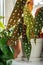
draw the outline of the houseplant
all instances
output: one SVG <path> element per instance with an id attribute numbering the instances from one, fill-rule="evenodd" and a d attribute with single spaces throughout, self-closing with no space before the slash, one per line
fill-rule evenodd
<path id="1" fill-rule="evenodd" d="M 31 57 L 35 57 L 31 59 L 32 60 L 33 59 L 33 61 L 38 61 L 41 60 L 40 55 L 41 55 L 41 50 L 42 50 L 42 43 L 43 43 L 43 32 L 42 32 L 42 28 L 43 28 L 43 7 L 40 7 L 36 10 L 36 13 L 35 13 L 35 23 L 34 23 L 34 40 L 36 41 L 34 42 L 32 39 L 31 43 L 33 42 L 33 43 L 36 43 L 36 45 L 33 44 L 32 46 L 36 48 L 33 48 L 32 52 L 31 52 Z M 32 52 L 34 53 L 34 56 L 32 55 Z M 36 46 L 36 47 L 35 46 Z M 34 52 L 35 51 L 35 52 Z M 37 53 L 36 53 L 37 52 Z"/>
<path id="2" fill-rule="evenodd" d="M 15 55 L 15 59 L 17 57 L 20 52 L 20 49 L 17 47 L 21 44 L 17 43 L 17 41 L 21 35 L 22 34 L 22 30 L 23 20 L 23 9 L 27 0 L 17 0 L 13 10 L 10 17 L 6 28 L 8 29 L 12 27 L 14 24 L 14 27 L 16 23 L 16 26 L 11 38 L 10 39 L 9 41 L 8 39 L 8 44 L 11 43 L 9 44 L 15 43 L 15 44 L 17 48 L 15 48 L 16 51 L 15 52 L 14 57 Z M 15 42 L 16 40 L 16 44 Z M 16 50 L 16 49 L 17 49 L 18 50 Z"/>
<path id="3" fill-rule="evenodd" d="M 15 25 L 14 23 L 17 21 L 18 22 L 18 24 L 16 23 L 16 26 L 13 34 L 12 37 L 10 40 L 12 40 L 12 42 L 11 43 L 13 43 L 14 42 L 15 43 L 15 41 L 17 41 L 17 39 L 19 39 L 20 36 L 21 36 L 22 33 L 23 26 L 24 24 L 23 23 L 24 21 L 23 21 L 23 11 L 26 1 L 28 1 L 28 0 L 22 0 L 22 3 L 21 0 L 17 0 L 16 6 L 17 6 L 17 3 L 18 3 L 18 6 L 23 8 L 22 9 L 21 8 L 16 9 L 17 7 L 15 7 L 15 9 L 13 11 L 12 15 L 11 15 L 10 19 L 9 18 L 8 25 L 7 25 L 7 28 L 11 27 L 11 26 L 13 26 L 13 23 Z M 29 47 L 30 47 L 30 50 L 29 50 L 30 52 L 29 52 L 29 56 L 27 55 L 28 60 L 31 52 L 31 44 L 28 44 Z M 19 16 L 16 16 L 16 13 L 19 13 Z M 20 10 L 20 12 L 18 12 L 18 9 Z M 18 17 L 18 20 L 15 18 Z M 13 14 L 15 14 L 15 16 L 13 16 Z M 14 19 L 12 18 L 12 16 L 14 17 Z M 20 2 L 21 2 L 21 5 L 20 5 Z M 15 13 L 15 10 L 16 10 L 16 13 Z M 22 13 L 20 13 L 22 11 Z M 28 41 L 26 41 L 27 43 Z M 31 0 L 29 1 L 30 2 Z M 30 8 L 31 9 L 32 7 Z M 19 17 L 20 16 L 20 18 Z M 11 19 L 13 19 L 11 20 Z M 20 6 L 19 6 L 20 5 Z M 16 20 L 16 21 L 15 21 Z M 14 21 L 15 21 L 15 22 Z M 11 23 L 12 23 L 12 24 Z M 25 40 L 24 40 L 25 41 Z M 30 41 L 29 41 L 30 42 Z M 23 45 L 24 46 L 24 45 Z M 29 49 L 29 48 L 28 48 Z M 26 51 L 25 52 L 26 52 Z"/>
<path id="4" fill-rule="evenodd" d="M 22 42 L 23 45 L 22 45 L 24 47 L 23 50 L 24 50 L 24 54 L 25 54 L 25 56 L 27 56 L 28 61 L 30 57 L 31 51 L 32 50 L 31 42 L 30 41 L 31 38 L 32 38 L 32 32 L 33 32 L 33 24 L 34 24 L 34 20 L 30 10 L 31 11 L 33 7 L 33 4 L 32 7 L 31 6 L 30 3 L 33 3 L 33 1 L 30 0 L 26 4 L 24 8 L 24 24 L 25 26 L 23 27 L 25 29 L 23 30 L 23 41 Z M 29 8 L 29 5 L 31 8 Z M 29 9 L 28 8 L 29 8 Z M 25 28 L 24 27 L 25 27 Z"/>
<path id="5" fill-rule="evenodd" d="M 17 41 L 17 39 L 19 39 L 19 36 L 21 36 L 21 33 L 23 38 L 22 38 L 22 43 L 23 44 L 22 47 L 23 47 L 23 49 L 25 56 L 29 59 L 30 58 L 31 52 L 32 51 L 32 45 L 34 43 L 36 45 L 36 37 L 33 36 L 36 34 L 34 33 L 34 25 L 35 25 L 35 21 L 31 13 L 33 7 L 33 0 L 27 0 L 27 3 L 26 4 L 29 4 L 25 6 L 25 5 L 22 6 L 24 7 L 24 12 L 23 12 L 23 9 L 22 10 L 23 13 L 24 13 L 24 16 L 17 20 L 18 23 L 16 23 L 16 26 L 13 34 L 12 37 L 10 40 L 12 40 L 12 42 L 11 43 L 13 43 L 13 41 L 15 42 L 15 41 Z M 8 29 L 9 27 L 13 26 L 13 24 L 15 23 L 14 21 L 15 21 L 16 18 L 14 17 L 15 19 L 12 18 L 13 15 L 11 15 L 10 19 L 9 19 L 8 26 L 7 26 Z M 14 9 L 12 14 L 16 14 L 19 11 L 17 10 L 17 12 L 15 13 L 15 10 Z M 33 38 L 35 42 L 35 43 L 33 41 L 31 45 L 31 41 L 30 40 Z M 19 17 L 18 15 L 17 17 Z M 22 18 L 24 18 L 24 20 Z M 12 20 L 14 20 L 13 22 Z M 26 2 L 25 0 L 24 1 Z M 20 10 L 21 11 L 21 9 Z M 27 18 L 25 19 L 25 18 Z M 19 20 L 19 22 L 18 21 Z M 23 22 L 25 22 L 23 23 Z M 11 23 L 13 23 L 11 24 Z M 22 31 L 22 30 L 24 30 Z M 16 39 L 14 40 L 14 39 Z M 25 44 L 27 44 L 25 45 Z M 19 4 L 18 5 L 19 5 Z M 20 13 L 19 13 L 20 14 Z M 22 15 L 22 14 L 21 14 Z M 36 19 L 36 18 L 35 18 Z M 12 19 L 12 20 L 11 20 Z M 21 20 L 20 20 L 21 19 Z M 11 20 L 11 21 L 10 20 Z M 16 32 L 16 33 L 15 33 Z M 19 35 L 18 34 L 19 34 Z M 29 43 L 29 44 L 28 44 Z M 27 45 L 27 46 L 26 46 Z M 33 47 L 34 47 L 34 46 Z"/>
<path id="6" fill-rule="evenodd" d="M 8 62 L 7 64 L 7 60 L 15 58 L 14 57 L 14 50 L 11 45 L 9 46 L 6 44 L 8 39 L 11 37 L 12 34 L 11 31 L 12 33 L 11 28 L 8 30 L 6 30 L 4 25 L 0 20 L 0 30 L 1 28 L 0 33 L 0 65 L 11 65 L 11 62 Z M 4 18 L 2 17 L 0 16 L 0 18 Z M 13 31 L 13 28 L 12 29 Z"/>
<path id="7" fill-rule="evenodd" d="M 31 52 L 32 52 L 32 45 L 33 43 L 36 45 L 36 39 L 37 39 L 36 31 L 35 31 L 36 28 L 34 26 L 36 25 L 36 21 L 38 20 L 35 18 L 36 19 L 36 21 L 34 19 L 31 13 L 31 10 L 33 10 L 31 9 L 30 1 L 32 2 L 31 0 L 30 1 L 28 0 L 29 2 L 27 2 L 27 4 L 29 4 L 29 6 L 27 7 L 27 5 L 25 5 L 25 8 L 23 4 L 24 12 L 23 12 L 23 9 L 22 9 L 22 13 L 20 13 L 21 18 L 17 20 L 16 20 L 18 22 L 16 23 L 15 30 L 13 31 L 13 34 L 12 37 L 6 39 L 10 39 L 10 41 L 12 40 L 12 42 L 11 43 L 15 43 L 16 46 L 16 44 L 15 41 L 17 41 L 22 34 L 22 45 L 24 45 L 22 46 L 24 53 L 28 60 L 30 59 L 31 62 L 31 59 L 33 60 L 32 58 L 30 59 L 31 56 Z M 9 22 L 8 21 L 7 32 L 9 31 L 9 27 L 12 27 L 13 25 L 15 25 L 15 20 L 13 19 L 16 18 L 15 16 L 14 18 L 11 17 L 15 14 L 15 9 L 16 9 L 16 6 L 11 16 Z M 34 42 L 31 44 L 31 40 L 33 38 L 35 39 Z M 16 10 L 16 13 L 18 13 L 18 10 Z M 24 0 L 26 4 L 26 0 Z M 24 16 L 22 15 L 24 13 Z M 24 20 L 23 20 L 23 17 L 24 17 Z M 35 48 L 34 45 L 33 48 Z M 21 1 L 19 0 L 20 3 Z M 21 9 L 19 11 L 21 11 Z M 36 15 L 35 17 L 37 17 Z M 8 35 L 7 37 L 9 37 Z M 18 5 L 20 5 L 18 4 Z M 28 9 L 28 8 L 30 8 Z M 17 16 L 17 17 L 19 17 Z M 25 16 L 27 16 L 25 17 Z M 23 23 L 23 22 L 25 22 Z M 37 27 L 37 28 L 39 28 Z M 10 32 L 12 32 L 10 31 Z M 15 33 L 15 32 L 17 32 Z M 17 2 L 18 3 L 18 2 Z M 32 5 L 33 6 L 33 5 Z M 30 7 L 29 6 L 30 6 Z M 26 19 L 25 19 L 26 18 Z M 21 19 L 21 20 L 20 19 Z M 19 20 L 19 21 L 18 21 Z M 5 32 L 5 31 L 4 31 Z M 18 34 L 19 33 L 19 34 Z M 38 35 L 39 36 L 39 35 Z M 42 41 L 41 41 L 42 42 Z M 10 42 L 9 42 L 10 43 Z M 37 47 L 36 48 L 37 48 Z"/>
<path id="8" fill-rule="evenodd" d="M 30 48 L 32 49 L 30 50 L 30 56 L 29 56 L 29 53 L 28 52 L 29 52 L 29 49 L 28 48 L 30 46 L 24 45 L 24 49 L 25 49 L 25 54 L 27 54 L 26 56 L 28 56 L 27 58 L 29 57 L 31 57 L 29 58 L 29 61 L 39 61 L 40 59 L 39 58 L 40 57 L 41 51 L 42 50 L 42 41 L 43 39 L 42 38 L 40 39 L 41 36 L 40 36 L 40 33 L 43 26 L 43 14 L 42 15 L 43 7 L 39 8 L 38 11 L 36 11 L 36 15 L 35 15 L 35 18 L 33 19 L 32 15 L 31 16 L 29 15 L 30 14 L 28 8 L 26 9 L 26 6 L 24 10 L 24 23 L 27 26 L 26 29 L 25 29 L 26 31 L 24 32 L 25 34 L 23 38 L 24 38 L 24 40 L 27 40 L 25 39 L 26 36 L 25 35 L 27 35 L 27 39 L 28 39 L 28 45 L 29 43 L 29 42 L 31 47 Z M 31 17 L 29 18 L 29 16 Z M 26 48 L 28 49 L 26 50 Z M 30 3 L 29 3 L 30 4 Z M 30 6 L 31 6 L 31 5 Z M 31 11 L 30 11 L 31 12 Z M 32 19 L 31 18 L 32 18 Z M 30 20 L 29 20 L 30 19 Z M 39 52 L 38 52 L 39 51 Z M 37 52 L 37 53 L 36 53 Z"/>
<path id="9" fill-rule="evenodd" d="M 11 36 L 8 35 L 10 34 L 11 31 L 9 32 L 9 28 L 11 28 L 15 24 L 15 22 L 19 22 L 20 21 L 20 19 L 22 20 L 22 18 L 19 17 L 23 17 L 21 16 L 23 12 L 23 8 L 26 2 L 26 0 L 23 1 L 23 0 L 17 0 L 16 5 L 15 5 L 14 10 L 10 18 L 10 20 L 9 19 L 8 26 L 7 26 L 7 29 L 5 29 L 0 33 L 1 34 L 1 37 L 3 37 L 4 35 L 5 39 L 4 38 L 2 38 L 2 41 L 4 39 L 4 43 L 6 43 L 8 39 L 11 39 L 12 40 L 13 36 L 15 36 L 15 34 L 14 35 L 12 35 L 12 39 Z M 15 31 L 17 31 L 16 33 L 18 32 L 18 29 L 17 28 L 18 28 L 18 26 L 16 26 Z M 12 23 L 13 20 L 13 24 L 12 25 L 9 25 L 10 24 Z M 6 59 L 5 59 L 5 62 L 4 63 L 6 63 Z M 6 49 L 6 51 L 8 50 L 8 48 Z M 18 12 L 20 13 L 17 15 Z M 4 60 L 4 59 L 1 58 L 2 60 Z M 12 18 L 12 15 L 13 15 L 13 18 Z M 3 61 L 2 61 L 2 64 L 3 64 Z M 16 19 L 15 21 L 14 19 Z M 19 32 L 20 34 L 21 32 Z M 17 16 L 17 19 L 16 16 Z M 3 33 L 3 36 L 2 36 Z M 8 51 L 10 53 L 11 51 L 10 52 Z M 11 59 L 11 58 L 8 58 Z M 11 22 L 9 23 L 9 22 Z M 18 34 L 17 35 L 18 36 Z M 17 38 L 18 39 L 18 37 Z M 5 40 L 7 40 L 5 41 Z M 9 45 L 8 46 L 9 47 Z M 6 53 L 7 54 L 7 52 Z M 20 15 L 19 15 L 20 14 Z M 3 32 L 4 32 L 4 33 Z M 7 37 L 7 38 L 6 38 Z M 0 38 L 1 39 L 1 38 Z M 16 39 L 16 38 L 15 38 Z M 14 40 L 14 39 L 13 39 Z M 13 43 L 13 42 L 12 42 Z M 10 50 L 10 49 L 9 49 Z M 12 54 L 13 55 L 13 54 Z M 9 55 L 8 56 L 9 56 Z M 5 57 L 6 58 L 6 57 Z M 13 58 L 13 57 L 12 57 Z M 7 65 L 7 64 L 6 65 Z"/>

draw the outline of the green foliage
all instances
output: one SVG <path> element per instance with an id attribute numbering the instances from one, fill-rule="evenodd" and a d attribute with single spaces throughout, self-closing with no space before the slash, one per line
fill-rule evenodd
<path id="1" fill-rule="evenodd" d="M 26 30 L 26 34 L 29 41 L 31 37 L 32 38 L 33 29 L 34 25 L 34 20 L 32 15 L 28 9 L 26 5 L 24 8 L 24 24 L 26 25 L 27 29 Z"/>
<path id="2" fill-rule="evenodd" d="M 3 31 L 0 32 L 0 50 L 1 50 L 1 52 L 3 53 L 2 56 L 0 56 L 1 58 L 0 59 L 2 60 L 2 62 L 0 62 L 0 63 L 2 63 L 2 65 L 8 65 L 6 64 L 6 60 L 13 58 L 13 54 L 10 49 L 9 46 L 6 45 L 7 40 L 11 37 L 12 34 L 12 30 L 11 29 L 5 30 L 5 29 Z M 23 1 L 23 0 L 17 0 L 15 7 L 14 7 L 14 13 L 11 15 L 11 18 L 13 14 L 15 13 L 15 15 L 12 17 L 15 18 L 13 19 L 14 22 L 14 19 L 17 19 L 15 20 L 17 22 L 20 18 L 21 17 L 21 21 L 22 21 L 22 16 L 21 16 L 23 12 L 23 8 L 26 2 L 26 0 Z M 19 27 L 17 27 L 18 28 L 19 34 L 21 33 L 21 30 L 22 28 L 19 29 Z M 18 12 L 20 13 L 20 16 L 17 15 Z M 12 23 L 12 21 L 10 21 L 12 18 L 9 21 Z M 17 18 L 16 17 L 15 15 L 17 15 Z M 10 26 L 8 25 L 9 28 L 11 25 Z M 2 18 L 1 16 L 0 18 Z M 21 26 L 20 24 L 19 26 Z M 9 25 L 9 22 L 8 22 Z M 16 11 L 18 11 L 16 12 Z M 14 26 L 12 25 L 12 26 Z M 17 29 L 15 28 L 15 29 Z M 18 35 L 18 33 L 17 34 Z M 18 18 L 19 18 L 19 19 Z M 1 25 L 2 26 L 2 25 Z M 11 35 L 10 35 L 11 34 Z M 15 36 L 15 35 L 14 35 Z M 3 40 L 3 41 L 2 40 Z M 1 41 L 2 41 L 2 42 Z"/>
<path id="3" fill-rule="evenodd" d="M 5 28 L 4 24 L 0 21 L 0 28 L 4 29 Z"/>
<path id="4" fill-rule="evenodd" d="M 31 52 L 32 47 L 30 41 L 30 40 L 32 37 L 33 30 L 34 20 L 32 15 L 28 9 L 26 5 L 24 8 L 24 24 L 27 25 L 22 28 L 24 28 L 23 31 L 23 44 L 22 42 L 23 46 L 24 54 L 25 54 L 28 60 L 29 60 Z"/>
<path id="5" fill-rule="evenodd" d="M 7 43 L 6 45 L 8 38 L 6 37 L 2 37 L 4 38 L 0 38 L 0 59 L 1 61 L 0 62 L 4 65 L 3 63 L 6 63 L 7 60 L 13 59 L 13 52 L 14 52 L 11 46 L 7 46 Z M 10 48 L 11 48 L 11 49 L 10 50 Z M 12 51 L 11 52 L 11 50 L 12 50 Z"/>
<path id="6" fill-rule="evenodd" d="M 0 50 L 3 53 L 0 55 L 0 60 L 2 60 L 0 63 L 1 65 L 7 65 L 6 62 L 8 60 L 13 58 L 13 53 L 11 52 L 14 50 L 11 51 L 12 47 L 7 46 L 7 44 L 6 44 L 7 40 L 12 37 L 11 36 L 12 36 L 12 31 L 14 31 L 14 29 L 12 30 L 12 29 L 8 29 L 8 30 L 5 29 L 0 32 Z M 14 21 L 14 19 L 17 19 L 15 20 L 17 22 L 18 20 L 21 19 L 22 22 L 22 14 L 23 14 L 23 8 L 26 2 L 26 0 L 17 0 L 15 7 L 14 7 L 14 13 L 11 15 L 11 18 L 13 14 L 15 13 L 15 15 L 13 16 L 13 21 Z M 19 34 L 21 33 L 22 30 L 22 26 L 20 24 L 19 27 L 17 27 L 18 29 L 17 31 L 19 31 Z M 8 24 L 11 24 L 12 23 L 12 21 L 10 21 L 12 18 L 9 21 L 10 21 L 10 23 L 8 22 Z M 19 12 L 20 14 L 18 17 L 17 13 Z M 7 28 L 10 28 L 11 27 L 11 25 L 10 26 L 8 25 L 8 27 Z M 17 18 L 16 18 L 16 15 L 17 15 Z M 0 20 L 2 17 L 0 17 Z M 2 24 L 0 24 L 3 27 Z M 18 32 L 17 32 L 17 35 L 18 35 Z M 12 26 L 13 26 L 13 23 Z M 18 11 L 16 12 L 16 11 Z M 8 64 L 8 65 L 10 65 Z M 20 18 L 21 17 L 21 18 Z M 20 27 L 21 27 L 21 28 Z M 16 29 L 16 28 L 15 29 Z M 14 36 L 15 36 L 15 35 Z M 3 41 L 2 40 L 3 40 Z M 1 41 L 2 41 L 2 42 Z M 11 49 L 10 48 L 11 48 Z M 2 55 L 2 56 L 1 56 Z"/>
<path id="7" fill-rule="evenodd" d="M 0 33 L 4 28 L 5 30 L 5 27 L 1 20 L 1 19 L 5 17 L 1 16 L 0 17 Z"/>
<path id="8" fill-rule="evenodd" d="M 0 31 L 0 58 L 1 62 L 0 60 L 0 65 L 11 65 L 9 64 L 11 63 L 7 64 L 7 60 L 13 59 L 14 57 L 13 58 L 14 54 L 14 48 L 13 50 L 12 46 L 9 45 L 8 47 L 7 42 L 10 37 L 11 38 L 14 28 L 14 26 L 8 30 L 4 28 L 6 27 L 1 23 L 3 22 L 0 22 L 0 29 L 1 27 L 2 31 Z M 2 28 L 3 28 L 3 29 L 2 30 Z"/>
<path id="9" fill-rule="evenodd" d="M 29 42 L 26 34 L 26 25 L 23 25 L 22 37 L 22 44 L 23 52 L 26 58 L 29 60 L 31 52 L 31 50 L 32 48 L 30 43 L 27 42 Z"/>
<path id="10" fill-rule="evenodd" d="M 11 65 L 11 63 L 8 64 L 7 63 L 6 61 L 10 59 L 13 59 L 13 54 L 14 54 L 14 51 L 13 48 L 11 47 L 11 45 L 9 46 L 6 43 L 7 43 L 7 40 L 11 38 L 14 42 L 15 43 L 15 41 L 17 41 L 17 39 L 22 35 L 22 47 L 23 47 L 23 51 L 24 51 L 24 53 L 27 58 L 29 60 L 30 57 L 30 54 L 31 54 L 31 49 L 32 49 L 31 42 L 30 41 L 32 37 L 32 33 L 34 33 L 34 35 L 35 37 L 34 40 L 36 41 L 36 39 L 39 36 L 39 34 L 43 26 L 43 7 L 40 8 L 40 9 L 35 17 L 35 21 L 32 15 L 25 4 L 27 0 L 17 0 L 16 4 L 15 4 L 15 6 L 11 16 L 8 23 L 7 29 L 5 29 L 5 26 L 2 24 L 2 22 L 0 22 L 0 28 L 2 28 L 4 30 L 0 31 L 0 59 L 1 61 L 0 61 L 0 65 Z M 4 17 L 0 16 L 0 19 L 4 18 Z M 14 25 L 14 22 L 16 26 L 13 26 Z M 22 15 L 24 15 L 23 17 Z M 15 15 L 13 16 L 13 15 Z M 23 23 L 23 22 L 25 22 Z M 9 24 L 11 24 L 9 25 Z M 16 23 L 15 22 L 16 22 Z M 13 26 L 13 27 L 12 26 Z"/>
<path id="11" fill-rule="evenodd" d="M 7 25 L 7 29 L 11 28 L 13 26 L 19 22 L 24 22 L 22 21 L 23 19 L 22 20 L 23 9 L 27 0 L 17 0 L 13 10 L 10 17 Z M 10 24 L 10 25 L 9 26 L 9 24 Z"/>
<path id="12" fill-rule="evenodd" d="M 0 16 L 0 19 L 3 19 L 4 17 L 5 16 Z"/>
<path id="13" fill-rule="evenodd" d="M 41 9 L 40 7 L 38 11 L 36 10 L 35 22 L 34 29 L 34 34 L 36 38 L 38 38 L 43 26 L 43 7 L 41 7 Z"/>

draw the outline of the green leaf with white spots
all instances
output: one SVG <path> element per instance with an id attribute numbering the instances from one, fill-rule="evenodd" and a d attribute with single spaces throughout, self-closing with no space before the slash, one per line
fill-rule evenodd
<path id="1" fill-rule="evenodd" d="M 34 33 L 36 38 L 40 36 L 39 35 L 42 29 L 43 25 L 43 7 L 40 7 L 37 13 L 37 9 L 36 12 L 37 15 L 35 17 L 35 22 L 34 29 Z"/>

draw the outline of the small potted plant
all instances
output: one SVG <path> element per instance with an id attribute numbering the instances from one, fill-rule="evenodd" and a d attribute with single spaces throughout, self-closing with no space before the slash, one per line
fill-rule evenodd
<path id="1" fill-rule="evenodd" d="M 8 29 L 10 30 L 5 29 L 5 28 L 4 24 L 0 21 L 0 65 L 11 65 L 11 62 L 6 62 L 9 60 L 14 58 L 14 50 L 11 45 L 9 46 L 6 44 L 8 39 L 11 38 L 12 32 L 13 32 L 13 28 Z M 4 17 L 0 16 L 0 19 Z M 11 30 L 12 30 L 12 31 L 11 32 Z"/>
<path id="2" fill-rule="evenodd" d="M 37 9 L 35 14 L 35 18 L 34 29 L 34 41 L 33 39 L 31 40 L 32 46 L 33 48 L 31 53 L 31 57 L 34 57 L 30 60 L 37 61 L 41 60 L 40 57 L 42 48 L 43 38 L 43 29 L 42 31 L 43 27 L 43 7 L 41 7 Z"/>
<path id="3" fill-rule="evenodd" d="M 31 13 L 32 9 L 28 7 L 30 6 L 31 8 L 30 1 L 33 2 L 31 0 L 29 1 L 26 3 L 30 5 L 27 7 L 27 4 L 24 8 L 24 23 L 25 27 L 23 31 L 23 44 L 22 42 L 23 46 L 22 44 L 23 48 L 23 51 L 25 55 L 27 58 L 28 59 L 30 60 L 28 61 L 39 61 L 40 60 L 40 56 L 42 48 L 42 39 L 43 41 L 42 30 L 41 32 L 43 25 L 43 7 L 42 7 L 37 10 L 36 9 L 35 17 L 34 19 Z M 28 10 L 28 8 L 29 8 L 29 9 Z"/>
<path id="4" fill-rule="evenodd" d="M 24 7 L 24 19 L 23 17 L 24 23 L 23 28 L 22 39 L 22 43 L 23 51 L 26 58 L 27 56 L 28 61 L 29 60 L 31 56 L 30 57 L 32 49 L 31 41 L 30 41 L 33 37 L 33 31 L 34 23 L 34 19 L 31 12 L 33 8 L 33 0 L 27 0 L 26 5 Z"/>

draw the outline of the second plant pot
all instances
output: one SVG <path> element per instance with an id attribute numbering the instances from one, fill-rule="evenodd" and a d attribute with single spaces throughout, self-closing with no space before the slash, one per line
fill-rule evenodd
<path id="1" fill-rule="evenodd" d="M 31 53 L 29 61 L 40 61 L 42 59 L 40 57 L 42 49 L 43 38 L 39 38 L 37 39 L 36 40 L 36 45 L 33 38 L 32 40 L 31 38 L 31 42 L 32 48 Z"/>

